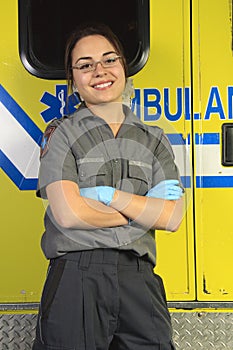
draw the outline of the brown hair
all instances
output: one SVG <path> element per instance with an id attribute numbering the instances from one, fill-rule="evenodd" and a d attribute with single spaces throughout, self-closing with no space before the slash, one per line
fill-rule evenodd
<path id="1" fill-rule="evenodd" d="M 122 45 L 118 38 L 112 31 L 109 27 L 103 24 L 99 23 L 93 23 L 91 24 L 83 24 L 76 28 L 74 32 L 70 36 L 68 40 L 66 45 L 65 56 L 65 66 L 66 76 L 68 84 L 68 90 L 71 91 L 73 84 L 73 76 L 71 67 L 72 65 L 72 52 L 77 42 L 81 39 L 87 36 L 94 35 L 100 35 L 106 38 L 112 45 L 116 51 L 122 58 L 122 63 L 124 70 L 126 79 L 128 75 L 128 70 L 126 61 Z"/>

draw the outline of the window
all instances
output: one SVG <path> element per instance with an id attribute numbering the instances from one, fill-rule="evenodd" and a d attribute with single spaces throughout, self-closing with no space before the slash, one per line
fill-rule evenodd
<path id="1" fill-rule="evenodd" d="M 110 26 L 113 31 L 118 35 L 123 45 L 129 67 L 129 74 L 133 75 L 139 71 L 145 64 L 147 60 L 149 52 L 149 0 L 119 0 L 110 4 L 109 0 L 88 1 L 80 0 L 19 0 L 19 48 L 21 60 L 27 70 L 32 74 L 38 77 L 46 79 L 65 79 L 64 64 L 64 49 L 67 38 L 77 25 L 83 22 L 90 21 L 95 21 L 102 22 Z"/>

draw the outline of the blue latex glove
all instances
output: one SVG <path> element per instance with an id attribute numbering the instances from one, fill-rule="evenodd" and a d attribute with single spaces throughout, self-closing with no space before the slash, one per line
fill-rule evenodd
<path id="1" fill-rule="evenodd" d="M 80 193 L 82 197 L 84 197 L 96 200 L 101 202 L 108 206 L 109 206 L 113 198 L 113 196 L 115 192 L 115 188 L 108 186 L 95 186 L 97 187 L 82 188 L 80 189 Z"/>
<path id="2" fill-rule="evenodd" d="M 169 200 L 177 200 L 181 198 L 183 194 L 183 190 L 180 186 L 180 184 L 178 180 L 166 180 L 162 181 L 158 184 L 157 185 L 150 189 L 146 195 L 148 197 L 159 198 Z"/>

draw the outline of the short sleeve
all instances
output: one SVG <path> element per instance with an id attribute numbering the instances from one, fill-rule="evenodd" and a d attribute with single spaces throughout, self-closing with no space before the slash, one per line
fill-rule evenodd
<path id="1" fill-rule="evenodd" d="M 154 153 L 153 172 L 153 176 L 152 180 L 153 186 L 164 180 L 173 179 L 178 179 L 180 182 L 180 178 L 179 171 L 175 162 L 175 159 L 173 151 L 170 143 L 163 131 L 162 131 L 160 139 Z"/>
<path id="2" fill-rule="evenodd" d="M 58 126 L 55 124 L 49 125 L 45 132 L 43 136 L 41 147 L 41 153 L 39 175 L 37 191 L 37 196 L 42 198 L 47 199 L 46 191 L 45 190 L 47 185 L 54 182 L 62 180 L 69 180 L 77 183 L 77 168 L 75 158 L 70 147 L 68 139 L 64 130 L 61 122 Z"/>

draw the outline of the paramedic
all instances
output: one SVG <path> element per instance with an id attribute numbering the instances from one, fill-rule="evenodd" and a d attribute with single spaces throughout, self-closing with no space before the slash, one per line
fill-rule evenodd
<path id="1" fill-rule="evenodd" d="M 121 43 L 106 25 L 81 26 L 71 35 L 66 48 L 66 66 L 68 86 L 73 88 L 82 101 L 77 111 L 70 116 L 55 120 L 48 126 L 44 134 L 41 147 L 41 162 L 37 195 L 49 201 L 45 216 L 45 232 L 42 238 L 42 249 L 46 257 L 50 262 L 39 311 L 34 350 L 98 350 L 174 350 L 170 317 L 167 307 L 162 279 L 152 271 L 156 263 L 155 234 L 156 229 L 176 231 L 182 219 L 182 187 L 171 147 L 162 129 L 143 124 L 121 100 L 127 81 L 127 67 Z"/>

